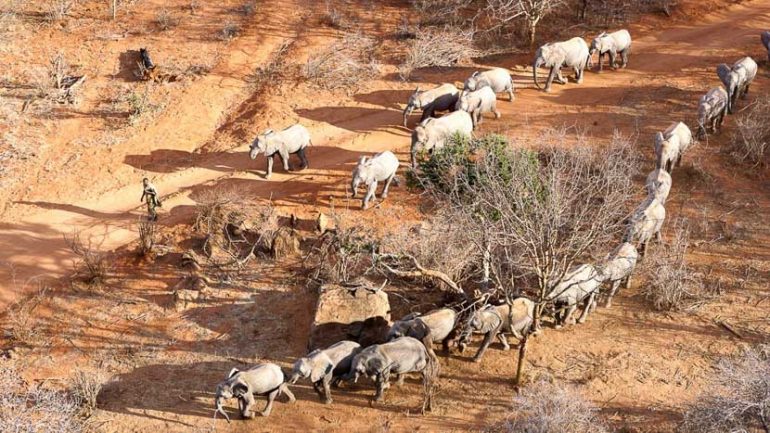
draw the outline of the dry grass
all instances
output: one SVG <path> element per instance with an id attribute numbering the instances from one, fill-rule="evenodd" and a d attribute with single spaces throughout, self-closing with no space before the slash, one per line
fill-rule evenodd
<path id="1" fill-rule="evenodd" d="M 36 432 L 59 433 L 81 433 L 86 431 L 86 426 L 79 414 L 80 408 L 74 398 L 66 393 L 45 388 L 42 384 L 35 386 L 28 384 L 14 368 L 6 366 L 0 366 L 0 420 L 0 432 Z"/>
<path id="2" fill-rule="evenodd" d="M 171 29 L 179 25 L 180 21 L 178 17 L 173 13 L 167 9 L 163 8 L 156 14 L 155 21 L 156 24 L 161 31 L 166 31 Z"/>
<path id="3" fill-rule="evenodd" d="M 241 28 L 236 24 L 231 22 L 227 22 L 220 32 L 219 35 L 219 39 L 223 41 L 230 41 L 237 37 L 241 32 Z"/>
<path id="4" fill-rule="evenodd" d="M 736 116 L 734 132 L 732 136 L 732 154 L 738 159 L 752 164 L 756 166 L 767 164 L 770 153 L 770 96 L 764 96 L 759 98 L 747 109 L 741 112 L 740 115 Z"/>
<path id="5" fill-rule="evenodd" d="M 75 0 L 52 0 L 48 5 L 46 13 L 46 17 L 51 21 L 59 21 L 64 19 L 70 14 L 71 10 L 75 4 Z"/>
<path id="6" fill-rule="evenodd" d="M 642 289 L 642 293 L 653 305 L 656 309 L 665 311 L 672 310 L 691 310 L 702 304 L 708 296 L 703 279 L 703 275 L 695 272 L 688 262 L 687 255 L 690 245 L 690 230 L 689 223 L 685 220 L 679 220 L 674 225 L 674 232 L 665 246 L 659 246 L 650 252 L 649 262 L 647 265 L 649 269 L 649 281 Z"/>
<path id="7" fill-rule="evenodd" d="M 138 252 L 140 256 L 146 257 L 151 255 L 156 241 L 156 222 L 148 220 L 144 218 L 140 218 L 137 226 L 139 235 L 139 245 Z"/>
<path id="8" fill-rule="evenodd" d="M 352 24 L 348 18 L 340 10 L 334 6 L 332 1 L 326 0 L 326 8 L 320 19 L 321 24 L 333 28 L 341 30 L 347 30 L 351 28 Z"/>
<path id="9" fill-rule="evenodd" d="M 596 414 L 597 410 L 575 390 L 567 386 L 541 381 L 523 389 L 520 395 L 514 398 L 514 407 L 513 414 L 504 422 L 489 429 L 488 432 L 501 433 L 561 433 L 565 432 L 576 433 L 604 433 L 608 431 L 603 422 Z"/>
<path id="10" fill-rule="evenodd" d="M 410 42 L 405 59 L 399 66 L 399 74 L 403 80 L 408 80 L 416 69 L 427 67 L 448 67 L 457 65 L 481 54 L 473 45 L 473 32 L 456 30 L 448 28 L 441 30 L 417 30 L 415 39 Z"/>
<path id="11" fill-rule="evenodd" d="M 352 92 L 363 82 L 376 77 L 381 67 L 375 58 L 377 43 L 375 39 L 359 33 L 348 33 L 340 40 L 332 45 L 326 50 L 309 58 L 303 70 L 303 76 L 313 84 L 318 87 L 329 90 L 342 89 Z"/>
<path id="12" fill-rule="evenodd" d="M 286 58 L 293 45 L 294 41 L 286 38 L 277 49 L 272 52 L 267 62 L 263 65 L 255 69 L 253 74 L 248 77 L 252 92 L 257 92 L 263 90 L 269 86 L 278 83 L 283 74 L 286 72 Z"/>
<path id="13" fill-rule="evenodd" d="M 691 433 L 754 432 L 770 430 L 770 346 L 761 346 L 755 349 L 748 350 L 739 356 L 719 362 L 715 373 L 710 375 L 712 382 L 710 386 L 695 402 L 685 414 L 685 418 L 679 431 Z"/>
<path id="14" fill-rule="evenodd" d="M 65 240 L 73 253 L 77 256 L 77 260 L 75 261 L 76 277 L 80 279 L 89 285 L 95 287 L 101 286 L 107 279 L 110 267 L 107 253 L 100 250 L 94 245 L 90 239 L 86 241 L 82 240 L 79 232 L 75 232 L 70 238 L 65 236 Z"/>
<path id="15" fill-rule="evenodd" d="M 97 398 L 102 388 L 104 381 L 104 376 L 100 372 L 94 371 L 87 371 L 79 369 L 74 372 L 70 379 L 70 383 L 69 390 L 75 402 L 80 409 L 80 415 L 86 418 L 90 417 L 93 411 L 97 409 Z"/>
<path id="16" fill-rule="evenodd" d="M 440 26 L 449 25 L 456 26 L 462 23 L 466 20 L 466 9 L 474 2 L 471 0 L 412 0 L 412 6 L 415 11 L 421 26 Z"/>

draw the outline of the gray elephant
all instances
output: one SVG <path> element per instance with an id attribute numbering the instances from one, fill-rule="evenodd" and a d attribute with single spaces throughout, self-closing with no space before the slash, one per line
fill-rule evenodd
<path id="1" fill-rule="evenodd" d="M 770 61 L 770 31 L 763 31 L 761 34 L 761 41 L 763 45 L 767 51 L 768 55 L 768 61 Z"/>
<path id="2" fill-rule="evenodd" d="M 421 122 L 427 118 L 434 117 L 436 111 L 450 111 L 454 110 L 460 92 L 454 84 L 445 83 L 433 89 L 421 91 L 419 85 L 410 97 L 403 113 L 404 119 L 403 127 L 407 127 L 408 118 L 416 108 L 422 110 Z"/>
<path id="3" fill-rule="evenodd" d="M 606 282 L 610 282 L 610 288 L 605 306 L 610 309 L 612 300 L 622 282 L 625 282 L 625 287 L 629 289 L 631 281 L 631 277 L 638 259 L 638 252 L 633 244 L 626 242 L 618 247 L 606 257 L 605 261 L 598 265 L 597 268 L 604 278 Z"/>
<path id="4" fill-rule="evenodd" d="M 362 349 L 358 343 L 351 341 L 340 341 L 323 350 L 318 349 L 299 359 L 294 363 L 293 370 L 289 382 L 293 384 L 301 378 L 309 378 L 319 396 L 326 405 L 332 402 L 330 385 L 336 382 L 349 372 L 353 357 Z"/>
<path id="5" fill-rule="evenodd" d="M 443 148 L 451 137 L 455 135 L 470 137 L 473 131 L 473 122 L 469 113 L 462 111 L 456 111 L 439 118 L 429 118 L 419 124 L 412 133 L 412 140 L 410 152 L 411 156 L 411 164 L 414 169 L 417 163 L 417 155 L 419 152 L 426 151 L 430 153 L 437 149 Z"/>
<path id="6" fill-rule="evenodd" d="M 609 64 L 612 69 L 616 69 L 616 58 L 619 53 L 621 57 L 621 67 L 626 68 L 628 64 L 629 55 L 632 42 L 630 34 L 626 29 L 610 33 L 603 32 L 592 41 L 589 52 L 591 57 L 598 52 L 598 71 L 602 73 L 603 67 L 603 58 L 606 53 L 609 57 Z"/>
<path id="7" fill-rule="evenodd" d="M 465 350 L 472 334 L 476 333 L 485 335 L 482 343 L 473 359 L 474 362 L 480 362 L 485 352 L 495 336 L 499 339 L 505 351 L 510 348 L 505 334 L 509 333 L 521 341 L 530 333 L 534 315 L 534 301 L 521 297 L 513 300 L 510 305 L 506 304 L 496 306 L 490 305 L 475 312 L 470 319 L 460 338 L 459 347 L 461 352 Z"/>
<path id="8" fill-rule="evenodd" d="M 474 91 L 463 91 L 456 105 L 457 110 L 468 112 L 471 116 L 473 122 L 474 128 L 481 123 L 483 119 L 482 114 L 490 112 L 494 113 L 496 119 L 500 118 L 501 114 L 496 107 L 496 96 L 492 88 L 486 86 Z"/>
<path id="9" fill-rule="evenodd" d="M 653 195 L 651 195 L 635 209 L 629 220 L 623 242 L 627 242 L 632 243 L 637 246 L 643 255 L 646 255 L 648 243 L 654 238 L 661 242 L 661 236 L 660 231 L 667 215 L 664 205 Z"/>
<path id="10" fill-rule="evenodd" d="M 546 297 L 547 302 L 553 303 L 555 311 L 556 327 L 559 328 L 566 324 L 571 324 L 572 315 L 580 303 L 584 302 L 583 311 L 577 322 L 582 323 L 586 320 L 588 313 L 595 308 L 596 298 L 599 287 L 605 282 L 605 277 L 594 265 L 584 264 L 569 270 L 558 284 L 556 284 Z"/>
<path id="11" fill-rule="evenodd" d="M 256 402 L 254 396 L 267 396 L 267 405 L 260 415 L 266 417 L 270 414 L 274 400 L 282 393 L 286 394 L 291 404 L 296 400 L 285 382 L 284 374 L 279 366 L 271 363 L 264 363 L 243 371 L 233 368 L 228 375 L 226 380 L 217 386 L 215 399 L 216 413 L 222 414 L 229 423 L 230 419 L 222 406 L 222 399 L 238 398 L 240 412 L 243 418 L 249 419 L 254 417 L 253 407 Z"/>
<path id="12" fill-rule="evenodd" d="M 698 113 L 698 138 L 703 139 L 708 132 L 716 133 L 721 127 L 727 107 L 728 101 L 728 94 L 722 87 L 714 87 L 699 100 Z"/>
<path id="13" fill-rule="evenodd" d="M 301 161 L 303 169 L 308 167 L 308 161 L 304 151 L 311 143 L 309 132 L 305 127 L 299 124 L 295 124 L 277 133 L 270 129 L 257 136 L 250 146 L 250 151 L 249 156 L 253 160 L 261 153 L 265 154 L 267 158 L 267 169 L 265 178 L 269 179 L 272 173 L 273 161 L 274 156 L 278 154 L 283 161 L 284 170 L 289 171 L 289 156 L 292 154 L 297 154 Z"/>
<path id="14" fill-rule="evenodd" d="M 672 184 L 672 179 L 670 174 L 664 169 L 656 169 L 648 174 L 645 184 L 649 196 L 653 196 L 658 199 L 661 204 L 665 204 L 670 192 Z"/>
<path id="15" fill-rule="evenodd" d="M 735 62 L 732 67 L 725 64 L 720 64 L 717 68 L 717 73 L 728 94 L 728 98 L 727 113 L 733 114 L 735 104 L 738 97 L 745 97 L 749 90 L 750 85 L 757 73 L 758 67 L 755 61 L 750 57 L 745 57 Z"/>
<path id="16" fill-rule="evenodd" d="M 375 381 L 376 389 L 374 401 L 382 400 L 385 390 L 390 386 L 389 381 L 391 375 L 395 375 L 399 386 L 403 384 L 403 374 L 414 372 L 421 373 L 425 382 L 426 378 L 426 368 L 430 362 L 434 362 L 423 343 L 414 338 L 406 336 L 398 338 L 387 343 L 370 346 L 364 349 L 355 356 L 351 364 L 351 369 L 346 379 L 356 382 L 360 376 L 365 376 Z"/>
<path id="17" fill-rule="evenodd" d="M 656 168 L 660 168 L 664 169 L 670 173 L 673 171 L 674 166 L 679 166 L 683 155 L 692 144 L 692 133 L 688 126 L 682 122 L 675 122 L 668 127 L 664 132 L 657 132 L 654 137 L 654 147 L 656 159 Z"/>
<path id="18" fill-rule="evenodd" d="M 566 84 L 566 81 L 562 75 L 561 68 L 566 67 L 572 68 L 575 72 L 575 77 L 578 84 L 582 83 L 584 70 L 589 60 L 589 49 L 585 41 L 578 36 L 567 41 L 545 44 L 538 49 L 533 64 L 533 79 L 538 89 L 541 89 L 537 76 L 537 69 L 541 67 L 551 68 L 544 90 L 546 92 L 550 92 L 552 83 L 554 79 L 561 84 Z"/>
<path id="19" fill-rule="evenodd" d="M 508 93 L 509 97 L 509 101 L 513 101 L 515 97 L 513 80 L 510 73 L 506 69 L 500 68 L 494 68 L 483 72 L 475 71 L 464 83 L 463 91 L 476 91 L 484 87 L 489 87 L 495 94 L 500 93 Z"/>
<path id="20" fill-rule="evenodd" d="M 391 327 L 387 336 L 388 340 L 408 336 L 415 338 L 422 341 L 429 347 L 430 344 L 441 342 L 444 352 L 448 354 L 449 348 L 449 343 L 455 335 L 455 330 L 458 316 L 456 311 L 450 308 L 443 308 L 431 311 L 423 315 L 417 314 L 411 314 L 395 322 Z M 427 336 L 430 341 L 425 341 Z"/>
<path id="21" fill-rule="evenodd" d="M 356 197 L 359 184 L 364 183 L 367 187 L 367 191 L 362 202 L 362 209 L 367 209 L 369 202 L 375 195 L 378 183 L 383 181 L 385 182 L 381 196 L 383 199 L 387 197 L 390 184 L 395 178 L 399 166 L 399 162 L 396 156 L 390 151 L 384 151 L 370 158 L 366 156 L 362 156 L 352 174 L 351 186 L 352 192 L 352 197 Z"/>

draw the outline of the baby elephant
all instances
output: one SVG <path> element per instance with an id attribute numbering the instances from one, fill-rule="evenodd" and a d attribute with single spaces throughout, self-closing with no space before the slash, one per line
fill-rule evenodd
<path id="1" fill-rule="evenodd" d="M 351 188 L 352 190 L 352 197 L 356 197 L 359 184 L 364 183 L 368 188 L 362 202 L 362 208 L 367 210 L 369 202 L 375 195 L 378 182 L 385 181 L 381 197 L 383 200 L 387 197 L 390 184 L 394 180 L 399 164 L 397 157 L 391 151 L 384 151 L 370 158 L 366 156 L 362 156 L 352 174 Z"/>
<path id="2" fill-rule="evenodd" d="M 629 221 L 626 233 L 624 237 L 623 242 L 633 243 L 640 246 L 641 254 L 646 256 L 648 244 L 655 236 L 659 242 L 661 238 L 660 231 L 666 216 L 666 211 L 662 203 L 656 197 L 651 195 L 635 209 Z"/>
<path id="3" fill-rule="evenodd" d="M 412 372 L 421 373 L 425 382 L 426 376 L 426 369 L 431 359 L 425 346 L 417 339 L 410 337 L 401 337 L 386 343 L 369 346 L 357 354 L 353 359 L 350 372 L 345 378 L 356 382 L 361 375 L 365 376 L 375 381 L 376 389 L 374 401 L 382 400 L 384 392 L 389 386 L 390 375 L 395 374 L 398 386 L 403 383 L 403 375 Z"/>
<path id="4" fill-rule="evenodd" d="M 602 274 L 606 281 L 611 283 L 611 288 L 608 294 L 606 305 L 607 309 L 611 307 L 612 299 L 619 287 L 621 282 L 625 280 L 625 287 L 629 288 L 632 274 L 638 259 L 638 252 L 633 244 L 627 242 L 622 244 L 611 253 L 608 256 L 604 262 L 597 267 Z"/>
<path id="5" fill-rule="evenodd" d="M 654 196 L 661 204 L 665 204 L 670 192 L 672 184 L 672 179 L 670 174 L 663 169 L 656 169 L 648 174 L 645 185 L 649 196 Z"/>
<path id="6" fill-rule="evenodd" d="M 513 101 L 514 97 L 514 87 L 513 80 L 509 72 L 502 68 L 495 68 L 482 72 L 476 71 L 465 81 L 463 91 L 475 91 L 485 87 L 490 87 L 493 93 L 508 93 L 509 97 L 509 101 Z"/>
<path id="7" fill-rule="evenodd" d="M 436 343 L 441 342 L 444 352 L 448 354 L 449 348 L 449 342 L 454 336 L 454 332 L 457 318 L 457 314 L 453 309 L 447 308 L 440 309 L 431 311 L 423 315 L 415 314 L 408 315 L 394 323 L 389 330 L 387 338 L 390 340 L 405 336 L 409 336 L 422 341 L 430 334 L 431 339 L 430 343 Z"/>
<path id="8" fill-rule="evenodd" d="M 222 414 L 229 423 L 230 419 L 222 406 L 222 399 L 238 398 L 240 412 L 243 418 L 254 418 L 252 408 L 256 402 L 254 396 L 267 396 L 268 402 L 264 411 L 260 412 L 260 416 L 269 416 L 273 402 L 281 393 L 285 393 L 289 398 L 289 402 L 293 403 L 295 399 L 284 380 L 284 375 L 280 367 L 271 363 L 264 363 L 243 371 L 233 368 L 225 381 L 217 385 L 215 402 L 216 408 L 216 413 Z"/>
<path id="9" fill-rule="evenodd" d="M 463 92 L 457 102 L 456 109 L 468 112 L 472 118 L 474 128 L 481 123 L 483 119 L 482 114 L 490 112 L 494 113 L 496 119 L 502 117 L 496 106 L 496 96 L 493 90 L 489 87 L 483 87 L 474 91 Z"/>
<path id="10" fill-rule="evenodd" d="M 474 362 L 479 362 L 495 336 L 499 339 L 505 351 L 510 349 L 505 333 L 509 333 L 521 341 L 530 331 L 534 315 L 535 302 L 522 297 L 512 301 L 511 305 L 505 304 L 497 306 L 488 306 L 475 312 L 469 322 L 461 337 L 459 344 L 460 352 L 464 351 L 470 338 L 473 333 L 485 334 L 484 339 L 473 359 Z"/>
<path id="11" fill-rule="evenodd" d="M 445 83 L 435 88 L 421 91 L 419 85 L 410 97 L 404 111 L 403 116 L 404 117 L 403 124 L 406 128 L 409 115 L 416 109 L 422 109 L 421 121 L 434 116 L 436 111 L 449 111 L 454 110 L 459 94 L 457 87 L 453 84 Z"/>
<path id="12" fill-rule="evenodd" d="M 679 166 L 683 155 L 692 143 L 692 134 L 689 128 L 683 122 L 676 122 L 669 127 L 664 133 L 657 132 L 655 136 L 655 144 L 656 168 L 665 168 L 666 172 L 672 173 L 674 165 Z"/>
<path id="13" fill-rule="evenodd" d="M 283 162 L 284 170 L 289 171 L 289 158 L 290 154 L 297 154 L 301 161 L 303 169 L 308 167 L 308 161 L 304 151 L 311 143 L 309 132 L 305 127 L 299 124 L 295 124 L 279 132 L 275 132 L 270 129 L 257 136 L 250 146 L 250 157 L 253 161 L 261 152 L 265 154 L 267 158 L 267 169 L 265 179 L 271 178 L 273 163 L 273 158 L 277 153 Z"/>
<path id="14" fill-rule="evenodd" d="M 621 68 L 627 67 L 630 48 L 632 42 L 630 34 L 627 30 L 620 30 L 609 34 L 605 32 L 596 37 L 592 42 L 589 51 L 589 56 L 593 56 L 594 53 L 598 53 L 598 69 L 601 73 L 603 69 L 602 61 L 605 54 L 608 54 L 610 61 L 610 67 L 616 70 L 616 59 L 618 52 L 622 60 Z"/>
<path id="15" fill-rule="evenodd" d="M 343 375 L 348 373 L 353 357 L 362 349 L 358 343 L 351 341 L 341 341 L 323 350 L 318 349 L 299 359 L 295 362 L 289 383 L 295 384 L 300 378 L 309 378 L 319 396 L 326 405 L 332 402 L 330 385 L 340 380 Z"/>
<path id="16" fill-rule="evenodd" d="M 577 322 L 582 324 L 586 319 L 589 311 L 595 309 L 596 295 L 598 290 L 605 280 L 603 275 L 593 265 L 585 264 L 572 269 L 565 274 L 561 282 L 556 285 L 547 296 L 548 301 L 553 302 L 556 312 L 556 327 L 559 328 L 566 324 L 570 324 L 571 318 L 579 303 L 584 301 L 584 306 L 583 311 Z M 565 311 L 560 315 L 561 311 Z"/>
<path id="17" fill-rule="evenodd" d="M 698 138 L 701 139 L 705 137 L 708 132 L 716 133 L 721 128 L 727 108 L 728 100 L 728 93 L 721 87 L 717 87 L 711 89 L 708 93 L 700 98 L 698 110 Z"/>

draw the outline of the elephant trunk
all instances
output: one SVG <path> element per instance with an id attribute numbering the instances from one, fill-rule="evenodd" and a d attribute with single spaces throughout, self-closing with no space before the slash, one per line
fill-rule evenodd
<path id="1" fill-rule="evenodd" d="M 298 381 L 300 377 L 299 373 L 293 373 L 286 382 L 293 385 L 294 384 Z"/>
<path id="2" fill-rule="evenodd" d="M 539 57 L 534 61 L 533 66 L 533 79 L 535 84 L 538 89 L 541 89 L 541 86 L 539 85 L 537 71 L 540 66 L 543 62 L 542 58 Z"/>
<path id="3" fill-rule="evenodd" d="M 215 418 L 217 413 L 221 414 L 226 420 L 229 424 L 230 423 L 230 419 L 226 412 L 224 410 L 222 406 L 222 396 L 218 394 L 216 397 L 215 402 L 216 407 L 215 414 Z"/>
<path id="4" fill-rule="evenodd" d="M 414 109 L 414 107 L 410 104 L 408 104 L 405 108 L 403 114 L 403 118 L 404 118 L 403 122 L 403 126 L 407 128 L 408 118 L 412 113 Z"/>

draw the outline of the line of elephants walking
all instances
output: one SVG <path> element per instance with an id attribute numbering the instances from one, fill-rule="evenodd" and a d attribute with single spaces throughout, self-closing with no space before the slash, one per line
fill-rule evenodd
<path id="1" fill-rule="evenodd" d="M 407 373 L 420 373 L 425 381 L 429 364 L 438 360 L 431 345 L 441 343 L 446 354 L 454 340 L 462 353 L 475 333 L 485 336 L 472 360 L 479 362 L 494 338 L 498 338 L 505 351 L 509 349 L 508 334 L 520 341 L 533 331 L 535 302 L 522 296 L 500 305 L 484 305 L 463 319 L 456 309 L 445 307 L 422 314 L 411 314 L 393 323 L 387 336 L 387 342 L 364 347 L 353 341 L 340 341 L 326 348 L 313 351 L 296 361 L 290 374 L 286 374 L 275 364 L 263 363 L 244 371 L 233 369 L 216 390 L 216 412 L 231 421 L 223 407 L 223 399 L 237 398 L 242 418 L 252 418 L 255 414 L 255 396 L 267 396 L 267 406 L 259 415 L 269 416 L 275 398 L 285 393 L 292 403 L 295 399 L 288 386 L 308 378 L 324 403 L 332 403 L 331 386 L 343 380 L 356 381 L 362 376 L 371 378 L 376 386 L 375 401 L 382 399 L 392 374 L 400 384 Z M 621 284 L 628 287 L 637 262 L 646 252 L 648 244 L 654 239 L 661 241 L 661 229 L 666 217 L 665 204 L 672 186 L 671 173 L 694 142 L 691 130 L 684 122 L 676 122 L 654 136 L 655 169 L 646 178 L 647 197 L 632 213 L 621 244 L 600 262 L 582 264 L 573 268 L 550 290 L 547 299 L 552 308 L 556 327 L 573 324 L 572 316 L 582 303 L 582 311 L 576 323 L 582 323 L 596 307 L 600 296 L 605 296 L 607 309 Z M 487 112 L 501 117 L 496 107 L 498 93 L 507 93 L 509 101 L 515 100 L 513 80 L 509 72 L 501 67 L 474 73 L 465 81 L 462 91 L 452 84 L 443 84 L 433 89 L 423 91 L 418 87 L 410 97 L 404 110 L 404 126 L 414 110 L 422 110 L 422 117 L 412 134 L 411 157 L 413 168 L 419 152 L 431 152 L 444 146 L 451 135 L 459 133 L 470 136 Z M 610 67 L 616 69 L 619 55 L 621 68 L 628 65 L 632 39 L 627 30 L 611 33 L 602 33 L 588 46 L 580 36 L 563 42 L 545 44 L 538 49 L 533 64 L 533 78 L 538 88 L 537 69 L 541 67 L 551 68 L 543 91 L 550 91 L 552 82 L 566 83 L 561 70 L 565 67 L 574 69 L 576 83 L 582 82 L 584 69 L 593 65 L 592 57 L 598 53 L 598 71 L 603 69 L 602 59 L 607 54 Z M 699 100 L 697 122 L 697 138 L 720 129 L 725 113 L 733 114 L 738 99 L 745 97 L 757 72 L 757 63 L 750 57 L 744 57 L 732 65 L 720 64 L 715 71 L 724 87 L 714 87 Z M 254 140 L 250 148 L 251 159 L 263 152 L 268 158 L 267 177 L 271 175 L 273 155 L 280 155 L 285 170 L 289 169 L 289 155 L 296 153 L 306 168 L 305 148 L 310 144 L 310 136 L 306 128 L 298 124 L 279 132 L 268 130 Z M 373 197 L 379 182 L 385 182 L 381 197 L 385 199 L 400 163 L 392 152 L 386 151 L 372 156 L 362 156 L 353 172 L 351 185 L 354 197 L 361 183 L 368 187 L 361 206 L 365 209 Z M 770 31 L 761 32 L 761 40 L 770 57 Z M 437 118 L 436 112 L 450 112 Z"/>

